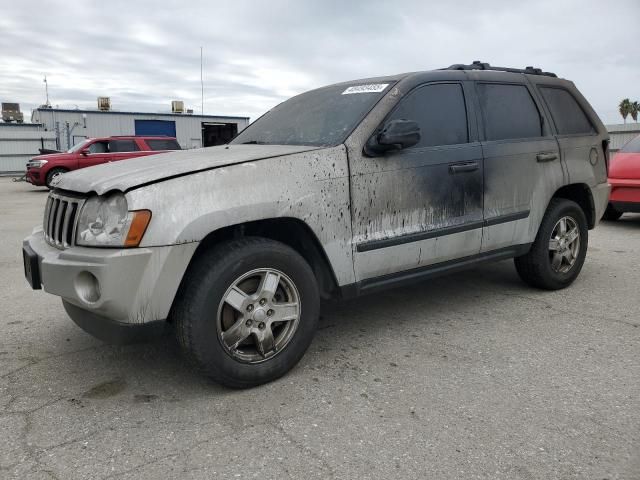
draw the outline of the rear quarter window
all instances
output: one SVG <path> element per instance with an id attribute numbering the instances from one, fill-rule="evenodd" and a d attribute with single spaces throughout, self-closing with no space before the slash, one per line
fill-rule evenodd
<path id="1" fill-rule="evenodd" d="M 538 87 L 550 111 L 557 130 L 559 135 L 586 134 L 594 134 L 596 131 L 584 111 L 570 92 L 562 88 L 546 87 Z"/>
<path id="2" fill-rule="evenodd" d="M 166 150 L 182 150 L 176 139 L 146 139 L 145 141 L 151 150 L 157 151 Z"/>
<path id="3" fill-rule="evenodd" d="M 109 151 L 114 153 L 123 152 L 132 152 L 139 151 L 139 147 L 134 140 L 110 140 L 109 143 Z"/>

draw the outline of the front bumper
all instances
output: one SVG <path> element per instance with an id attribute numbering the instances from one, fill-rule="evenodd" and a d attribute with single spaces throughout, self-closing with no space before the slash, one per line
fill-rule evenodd
<path id="1" fill-rule="evenodd" d="M 612 187 L 610 198 L 610 202 L 614 204 L 638 204 L 640 207 L 640 179 L 618 179 L 610 178 L 609 181 Z"/>
<path id="2" fill-rule="evenodd" d="M 25 178 L 27 182 L 32 184 L 36 186 L 40 186 L 44 185 L 44 179 L 41 174 L 40 169 L 36 169 L 28 168 L 26 174 Z"/>
<path id="3" fill-rule="evenodd" d="M 198 243 L 156 247 L 122 249 L 77 247 L 61 250 L 47 244 L 40 228 L 24 240 L 24 249 L 32 251 L 37 257 L 37 274 L 45 291 L 61 297 L 67 311 L 74 321 L 90 333 L 101 336 L 87 326 L 102 321 L 121 326 L 137 326 L 158 320 L 166 319 L 181 280 Z"/>

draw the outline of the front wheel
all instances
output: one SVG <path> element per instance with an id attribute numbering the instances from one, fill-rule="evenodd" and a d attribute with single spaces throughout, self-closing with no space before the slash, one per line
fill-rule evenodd
<path id="1" fill-rule="evenodd" d="M 61 175 L 67 172 L 67 170 L 63 168 L 53 168 L 47 173 L 45 181 L 46 186 L 50 189 L 54 188 L 53 187 L 52 182 Z"/>
<path id="2" fill-rule="evenodd" d="M 267 239 L 250 237 L 225 243 L 201 255 L 188 271 L 176 301 L 172 314 L 178 340 L 186 355 L 199 370 L 219 383 L 232 388 L 245 388 L 255 386 L 274 380 L 287 372 L 299 361 L 312 341 L 317 325 L 319 313 L 319 293 L 314 274 L 305 260 L 296 251 L 281 243 Z"/>
<path id="3" fill-rule="evenodd" d="M 570 200 L 555 197 L 550 203 L 541 223 L 535 240 L 529 252 L 522 256 L 515 258 L 515 265 L 518 273 L 525 282 L 534 287 L 552 290 L 562 289 L 570 285 L 577 277 L 581 270 L 585 260 L 588 242 L 588 228 L 585 214 L 578 204 Z"/>

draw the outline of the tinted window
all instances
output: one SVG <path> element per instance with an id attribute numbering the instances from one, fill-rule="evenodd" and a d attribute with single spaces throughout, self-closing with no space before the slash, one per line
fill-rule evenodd
<path id="1" fill-rule="evenodd" d="M 91 153 L 108 153 L 107 142 L 96 142 L 92 144 L 91 144 L 88 149 Z"/>
<path id="2" fill-rule="evenodd" d="M 166 150 L 180 150 L 181 148 L 177 141 L 174 139 L 147 139 L 146 142 L 150 149 L 155 151 Z"/>
<path id="3" fill-rule="evenodd" d="M 134 140 L 113 140 L 109 142 L 109 152 L 133 152 L 139 150 L 138 146 Z"/>
<path id="4" fill-rule="evenodd" d="M 540 114 L 527 88 L 522 85 L 492 84 L 478 84 L 478 93 L 483 115 L 486 140 L 497 140 L 536 137 L 542 136 L 542 128 Z"/>
<path id="5" fill-rule="evenodd" d="M 359 82 L 329 86 L 301 94 L 282 103 L 272 109 L 240 133 L 231 143 L 236 144 L 248 143 L 294 145 L 330 146 L 342 143 L 351 132 L 384 94 L 389 90 L 391 83 L 382 81 L 373 83 Z"/>
<path id="6" fill-rule="evenodd" d="M 620 152 L 627 153 L 640 153 L 640 135 L 639 135 L 624 145 L 624 146 L 620 151 Z"/>
<path id="7" fill-rule="evenodd" d="M 409 94 L 400 104 L 392 114 L 388 120 L 402 119 L 416 121 L 420 126 L 421 141 L 415 147 L 422 147 L 468 143 L 467 119 L 464 96 L 462 86 L 458 84 L 436 84 L 421 87 Z"/>
<path id="8" fill-rule="evenodd" d="M 569 92 L 563 89 L 557 88 L 542 87 L 540 90 L 548 106 L 559 134 L 563 135 L 568 134 L 589 134 L 596 132 L 584 112 L 575 99 Z"/>

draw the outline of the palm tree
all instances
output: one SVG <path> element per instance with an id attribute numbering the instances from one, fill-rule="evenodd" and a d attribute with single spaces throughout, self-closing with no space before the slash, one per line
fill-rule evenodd
<path id="1" fill-rule="evenodd" d="M 619 112 L 623 118 L 624 120 L 625 125 L 627 116 L 631 113 L 631 104 L 630 100 L 627 98 L 621 101 L 619 105 Z"/>
<path id="2" fill-rule="evenodd" d="M 640 103 L 637 101 L 635 101 L 630 104 L 630 112 L 629 112 L 633 120 L 636 122 L 638 121 L 638 113 L 640 113 Z"/>

